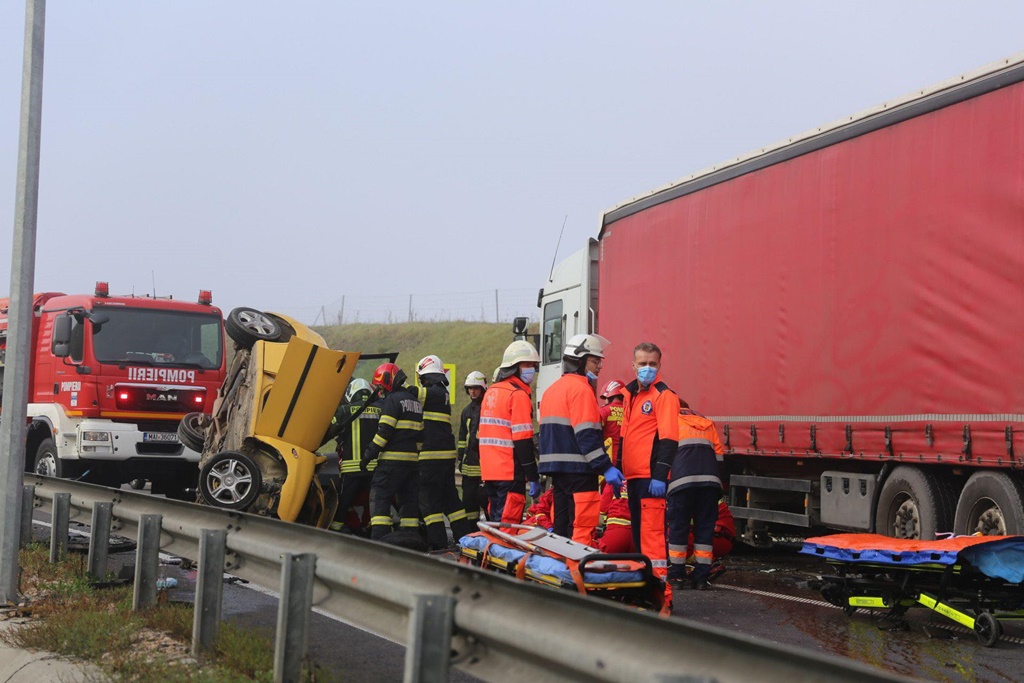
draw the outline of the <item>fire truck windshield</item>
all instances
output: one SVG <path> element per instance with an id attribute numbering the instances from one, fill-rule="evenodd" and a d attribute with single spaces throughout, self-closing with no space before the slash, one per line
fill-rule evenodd
<path id="1" fill-rule="evenodd" d="M 172 311 L 105 307 L 102 312 L 109 320 L 93 327 L 93 349 L 96 360 L 101 363 L 115 363 L 121 365 L 172 365 L 212 369 L 220 367 L 222 360 L 222 321 L 218 315 Z"/>

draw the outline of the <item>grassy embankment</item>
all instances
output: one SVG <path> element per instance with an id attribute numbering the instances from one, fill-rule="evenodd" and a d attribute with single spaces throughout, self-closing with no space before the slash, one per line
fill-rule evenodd
<path id="1" fill-rule="evenodd" d="M 484 373 L 490 383 L 492 373 L 499 363 L 504 350 L 512 340 L 511 323 L 449 322 L 413 322 L 389 324 L 352 324 L 315 328 L 325 339 L 331 348 L 369 353 L 386 352 L 399 352 L 397 364 L 411 377 L 415 374 L 415 364 L 423 357 L 430 354 L 438 355 L 444 363 L 456 363 L 456 403 L 452 411 L 456 419 L 469 400 L 461 385 L 470 371 L 478 370 Z"/>
<path id="2" fill-rule="evenodd" d="M 33 544 L 20 552 L 21 590 L 28 605 L 21 610 L 31 619 L 17 628 L 3 631 L 0 635 L 10 646 L 32 650 L 41 650 L 92 663 L 102 672 L 99 680 L 113 679 L 135 683 L 228 683 L 273 680 L 274 634 L 240 627 L 226 621 L 221 623 L 217 640 L 212 649 L 197 661 L 190 656 L 194 606 L 183 603 L 166 603 L 138 612 L 131 611 L 132 587 L 96 588 L 85 576 L 85 556 L 73 553 L 65 560 L 51 565 L 47 546 Z M 311 682 L 331 680 L 323 671 L 314 668 L 312 672 L 304 671 L 303 680 Z M 93 673 L 86 678 L 93 681 L 97 676 Z"/>

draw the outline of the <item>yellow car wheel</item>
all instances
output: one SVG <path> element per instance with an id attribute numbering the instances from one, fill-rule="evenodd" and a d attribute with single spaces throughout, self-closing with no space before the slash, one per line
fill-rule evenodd
<path id="1" fill-rule="evenodd" d="M 213 456 L 201 468 L 199 482 L 200 494 L 204 502 L 211 506 L 234 510 L 246 510 L 260 495 L 263 479 L 260 469 L 252 458 L 240 451 L 224 451 Z"/>

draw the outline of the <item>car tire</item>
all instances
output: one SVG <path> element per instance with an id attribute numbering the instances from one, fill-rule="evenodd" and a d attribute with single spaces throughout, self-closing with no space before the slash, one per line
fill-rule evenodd
<path id="1" fill-rule="evenodd" d="M 876 510 L 876 529 L 879 534 L 890 537 L 934 540 L 937 534 L 952 530 L 952 507 L 948 494 L 949 486 L 940 476 L 912 466 L 897 466 L 883 484 Z"/>
<path id="2" fill-rule="evenodd" d="M 256 309 L 240 307 L 231 310 L 225 320 L 225 329 L 228 335 L 239 348 L 249 349 L 258 341 L 280 342 L 284 335 L 284 331 L 280 323 L 276 318 Z"/>
<path id="3" fill-rule="evenodd" d="M 224 451 L 213 456 L 201 466 L 199 481 L 199 490 L 202 501 L 211 506 L 226 509 L 244 511 L 259 497 L 262 486 L 262 473 L 255 461 L 250 456 L 238 451 Z"/>
<path id="4" fill-rule="evenodd" d="M 209 422 L 209 416 L 203 413 L 197 412 L 185 414 L 178 426 L 177 433 L 179 439 L 184 446 L 196 452 L 202 453 L 206 438 L 206 428 Z"/>
<path id="5" fill-rule="evenodd" d="M 1017 535 L 1024 534 L 1024 488 L 1019 480 L 1004 472 L 981 470 L 971 475 L 961 493 L 957 504 L 953 530 L 959 535 L 971 535 L 977 533 L 984 535 Z"/>

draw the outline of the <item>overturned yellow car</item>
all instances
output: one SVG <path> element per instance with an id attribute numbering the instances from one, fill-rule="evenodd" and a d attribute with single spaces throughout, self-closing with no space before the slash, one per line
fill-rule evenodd
<path id="1" fill-rule="evenodd" d="M 331 479 L 317 476 L 327 457 L 317 454 L 358 361 L 360 353 L 330 350 L 322 336 L 290 317 L 248 308 L 236 308 L 228 314 L 224 326 L 237 349 L 210 415 L 188 414 L 179 427 L 179 436 L 185 444 L 201 452 L 198 491 L 201 502 L 216 507 L 264 515 L 324 528 L 332 521 L 337 505 L 337 492 Z"/>

